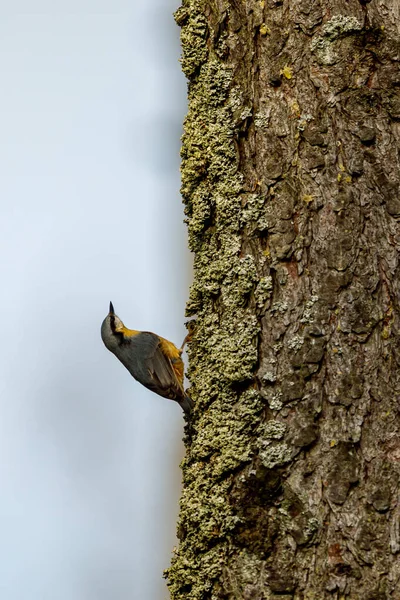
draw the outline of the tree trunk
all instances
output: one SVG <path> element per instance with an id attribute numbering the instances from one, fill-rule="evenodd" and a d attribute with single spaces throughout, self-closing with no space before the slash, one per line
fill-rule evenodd
<path id="1" fill-rule="evenodd" d="M 189 352 L 191 392 L 195 405 L 192 434 L 183 465 L 183 491 L 178 532 L 180 543 L 167 574 L 172 600 L 400 599 L 400 439 L 399 410 L 400 388 L 399 147 L 400 129 L 400 5 L 392 0 L 230 0 L 185 0 L 175 17 L 182 30 L 183 70 L 189 80 L 189 106 L 182 146 L 182 190 L 196 271 L 186 312 L 197 317 Z"/>

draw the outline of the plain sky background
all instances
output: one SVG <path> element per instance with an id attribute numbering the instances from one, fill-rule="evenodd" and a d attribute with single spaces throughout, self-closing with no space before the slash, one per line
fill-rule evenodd
<path id="1" fill-rule="evenodd" d="M 102 345 L 99 328 L 112 299 L 117 313 L 130 328 L 152 330 L 180 344 L 184 336 L 184 307 L 188 289 L 189 259 L 179 186 L 179 141 L 186 102 L 186 86 L 179 64 L 179 30 L 172 18 L 177 1 L 112 0 L 15 1 L 0 3 L 0 262 L 2 338 L 0 348 L 0 594 L 1 600 L 164 600 L 168 595 L 161 571 L 168 566 L 173 545 L 180 490 L 183 420 L 180 407 L 143 389 Z"/>

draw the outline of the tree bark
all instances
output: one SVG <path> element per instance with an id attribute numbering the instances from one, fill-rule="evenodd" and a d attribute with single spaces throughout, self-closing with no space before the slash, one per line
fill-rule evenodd
<path id="1" fill-rule="evenodd" d="M 182 151 L 182 187 L 195 272 L 186 313 L 197 317 L 189 352 L 191 392 L 195 405 L 192 433 L 183 465 L 183 489 L 178 535 L 180 543 L 166 574 L 172 600 L 201 600 L 334 599 L 369 600 L 400 599 L 400 436 L 399 415 L 400 217 L 399 162 L 400 116 L 400 5 L 392 0 L 185 0 L 175 17 L 182 30 L 182 67 L 189 81 Z"/>

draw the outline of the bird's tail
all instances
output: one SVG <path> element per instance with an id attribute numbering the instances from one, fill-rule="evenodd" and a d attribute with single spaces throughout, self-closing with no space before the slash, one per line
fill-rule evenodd
<path id="1" fill-rule="evenodd" d="M 192 411 L 193 405 L 193 403 L 191 399 L 188 395 L 185 395 L 182 400 L 179 401 L 179 403 L 185 413 L 189 418 L 190 416 Z"/>

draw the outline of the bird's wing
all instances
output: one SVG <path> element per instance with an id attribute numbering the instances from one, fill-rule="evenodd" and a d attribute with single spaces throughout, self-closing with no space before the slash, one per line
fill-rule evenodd
<path id="1" fill-rule="evenodd" d="M 181 357 L 182 355 L 182 350 L 177 348 L 173 343 L 165 339 L 160 337 L 160 348 L 162 352 L 170 361 L 176 377 L 183 390 L 184 378 L 184 364 Z"/>
<path id="2" fill-rule="evenodd" d="M 144 332 L 139 334 L 142 353 L 144 376 L 141 382 L 148 388 L 165 397 L 173 399 L 180 399 L 184 396 L 183 387 L 183 365 L 179 351 L 172 343 L 151 333 Z M 182 378 L 180 382 L 180 373 L 182 370 Z"/>

